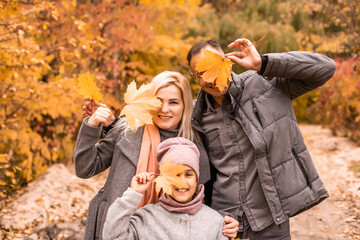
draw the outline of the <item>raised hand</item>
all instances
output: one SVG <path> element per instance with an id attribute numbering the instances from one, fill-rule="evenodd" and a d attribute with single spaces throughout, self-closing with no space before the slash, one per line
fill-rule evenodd
<path id="1" fill-rule="evenodd" d="M 252 44 L 250 40 L 243 38 L 236 40 L 228 45 L 229 48 L 238 47 L 240 50 L 225 54 L 225 57 L 229 59 L 243 67 L 248 70 L 253 70 L 260 71 L 262 60 L 261 62 L 261 57 L 254 45 Z"/>
<path id="2" fill-rule="evenodd" d="M 83 113 L 83 116 L 84 118 L 92 116 L 100 105 L 97 103 L 96 102 L 93 98 L 91 98 L 83 105 L 82 109 Z"/>
<path id="3" fill-rule="evenodd" d="M 153 179 L 154 179 L 155 173 L 142 172 L 144 173 L 139 173 L 137 174 L 132 178 L 131 185 L 130 187 L 137 192 L 142 194 L 145 193 L 145 192 L 150 185 Z"/>
<path id="4" fill-rule="evenodd" d="M 104 104 L 100 104 L 95 111 L 91 116 L 88 121 L 89 124 L 95 127 L 100 125 L 101 123 L 105 127 L 109 126 L 115 119 L 115 117 L 111 110 Z"/>

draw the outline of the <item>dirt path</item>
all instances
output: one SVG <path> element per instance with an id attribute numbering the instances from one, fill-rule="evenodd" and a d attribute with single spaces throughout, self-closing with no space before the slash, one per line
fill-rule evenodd
<path id="1" fill-rule="evenodd" d="M 321 240 L 360 239 L 360 178 L 354 176 L 353 172 L 349 170 L 354 162 L 360 163 L 360 148 L 345 138 L 332 136 L 330 131 L 319 126 L 307 125 L 301 125 L 301 129 L 320 176 L 330 194 L 329 198 L 314 208 L 291 219 L 292 233 L 293 240 Z"/>
<path id="2" fill-rule="evenodd" d="M 69 239 L 73 240 L 80 239 L 84 231 L 84 225 L 88 203 L 98 190 L 103 186 L 107 172 L 95 178 L 85 180 L 77 178 L 74 174 L 72 165 L 67 168 L 62 165 L 53 165 L 44 175 L 17 194 L 7 203 L 2 203 L 0 206 L 6 205 L 0 211 L 0 239 Z M 355 177 L 352 171 L 348 171 L 354 160 L 360 164 L 360 148 L 344 138 L 330 136 L 330 131 L 314 125 L 301 125 L 305 140 L 314 160 L 320 175 L 331 196 L 331 197 L 314 208 L 291 219 L 292 235 L 293 240 L 337 240 L 360 239 L 360 178 Z"/>

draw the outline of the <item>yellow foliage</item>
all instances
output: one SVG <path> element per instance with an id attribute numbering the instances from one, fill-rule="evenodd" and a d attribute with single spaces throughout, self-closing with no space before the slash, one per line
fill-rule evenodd
<path id="1" fill-rule="evenodd" d="M 164 164 L 163 165 L 159 164 L 160 173 L 161 175 L 157 177 L 154 181 L 156 184 L 156 192 L 159 193 L 163 188 L 163 192 L 167 194 L 172 195 L 172 186 L 176 186 L 178 188 L 182 188 L 186 187 L 186 185 L 182 178 L 177 175 L 181 174 L 185 169 L 185 165 L 178 164 L 174 165 L 171 164 L 172 159 L 171 160 L 171 156 L 166 159 Z"/>
<path id="2" fill-rule="evenodd" d="M 194 6 L 198 6 L 202 3 L 201 2 L 200 0 L 140 0 L 140 4 L 141 3 L 145 5 L 152 6 L 164 6 L 173 4 L 174 5 L 181 5 Z"/>
<path id="3" fill-rule="evenodd" d="M 49 21 L 44 22 L 45 29 L 38 23 L 39 19 L 49 17 L 56 21 L 61 13 L 55 6 L 53 2 L 40 1 L 38 5 L 21 6 L 20 4 L 13 8 L 8 5 L 0 11 L 0 22 L 6 22 L 7 24 L 0 26 L 0 78 L 0 151 L 1 158 L 0 165 L 0 181 L 8 184 L 1 184 L 0 193 L 1 198 L 36 178 L 40 174 L 50 165 L 57 162 L 68 162 L 72 155 L 74 136 L 76 128 L 79 124 L 78 119 L 74 113 L 79 113 L 81 105 L 78 98 L 74 93 L 76 85 L 74 79 L 57 75 L 59 65 L 53 63 L 58 61 L 58 56 L 53 49 L 41 46 L 40 36 L 53 25 Z M 50 10 L 49 15 L 35 15 L 43 8 Z"/>
<path id="4" fill-rule="evenodd" d="M 79 88 L 77 89 L 78 93 L 82 94 L 85 98 L 92 98 L 96 101 L 94 102 L 100 103 L 101 100 L 103 96 L 103 94 L 99 92 L 99 90 L 95 82 L 95 77 L 89 72 L 85 72 L 87 73 L 80 74 L 78 78 L 78 82 Z"/>
<path id="5" fill-rule="evenodd" d="M 153 95 L 150 91 L 151 84 L 143 85 L 137 90 L 135 80 L 128 86 L 127 92 L 125 94 L 124 98 L 127 105 L 123 109 L 120 114 L 121 116 L 124 115 L 126 116 L 126 120 L 130 128 L 134 129 L 140 125 L 148 124 L 152 124 L 152 116 L 150 111 L 155 110 L 161 105 L 161 101 Z"/>

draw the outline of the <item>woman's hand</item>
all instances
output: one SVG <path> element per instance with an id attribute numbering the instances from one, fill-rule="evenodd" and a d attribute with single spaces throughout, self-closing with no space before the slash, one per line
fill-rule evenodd
<path id="1" fill-rule="evenodd" d="M 225 58 L 227 58 L 238 64 L 248 70 L 253 70 L 260 71 L 262 62 L 261 57 L 254 45 L 252 44 L 250 40 L 242 38 L 236 40 L 227 46 L 230 48 L 235 47 L 240 48 L 240 50 L 226 54 L 225 53 Z"/>
<path id="2" fill-rule="evenodd" d="M 100 125 L 101 123 L 105 127 L 109 126 L 115 119 L 115 117 L 110 109 L 104 104 L 100 104 L 95 111 L 91 116 L 88 121 L 88 123 L 92 126 L 96 127 Z"/>
<path id="3" fill-rule="evenodd" d="M 235 238 L 237 235 L 239 222 L 233 218 L 228 216 L 225 216 L 224 219 L 225 224 L 223 228 L 223 234 L 231 240 L 235 239 Z"/>
<path id="4" fill-rule="evenodd" d="M 83 105 L 82 109 L 83 113 L 83 116 L 84 118 L 92 116 L 100 105 L 99 104 L 95 102 L 93 98 L 91 98 Z"/>
<path id="5" fill-rule="evenodd" d="M 144 173 L 139 173 L 135 175 L 132 179 L 130 188 L 134 190 L 139 193 L 144 194 L 150 185 L 153 179 L 154 179 L 155 173 L 142 172 Z"/>

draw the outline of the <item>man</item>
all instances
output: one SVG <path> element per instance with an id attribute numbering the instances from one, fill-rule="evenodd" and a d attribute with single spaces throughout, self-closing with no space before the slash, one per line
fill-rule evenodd
<path id="1" fill-rule="evenodd" d="M 218 43 L 211 40 L 198 42 L 189 50 L 187 58 L 194 79 L 201 87 L 194 109 L 192 121 L 193 127 L 201 133 L 216 175 L 213 179 L 211 207 L 225 214 L 229 214 L 239 221 L 239 231 L 237 237 L 241 239 L 259 240 L 274 239 L 290 239 L 289 217 L 293 216 L 312 207 L 329 196 L 317 173 L 298 127 L 292 106 L 292 100 L 309 91 L 322 85 L 331 78 L 335 71 L 335 62 L 324 56 L 307 52 L 295 52 L 259 55 L 254 45 L 248 39 L 238 39 L 228 46 L 241 49 L 225 55 Z M 248 70 L 240 75 L 233 73 L 227 87 L 221 92 L 215 83 L 205 82 L 202 78 L 203 73 L 196 70 L 197 63 L 205 57 L 202 49 L 207 49 L 233 61 Z"/>

